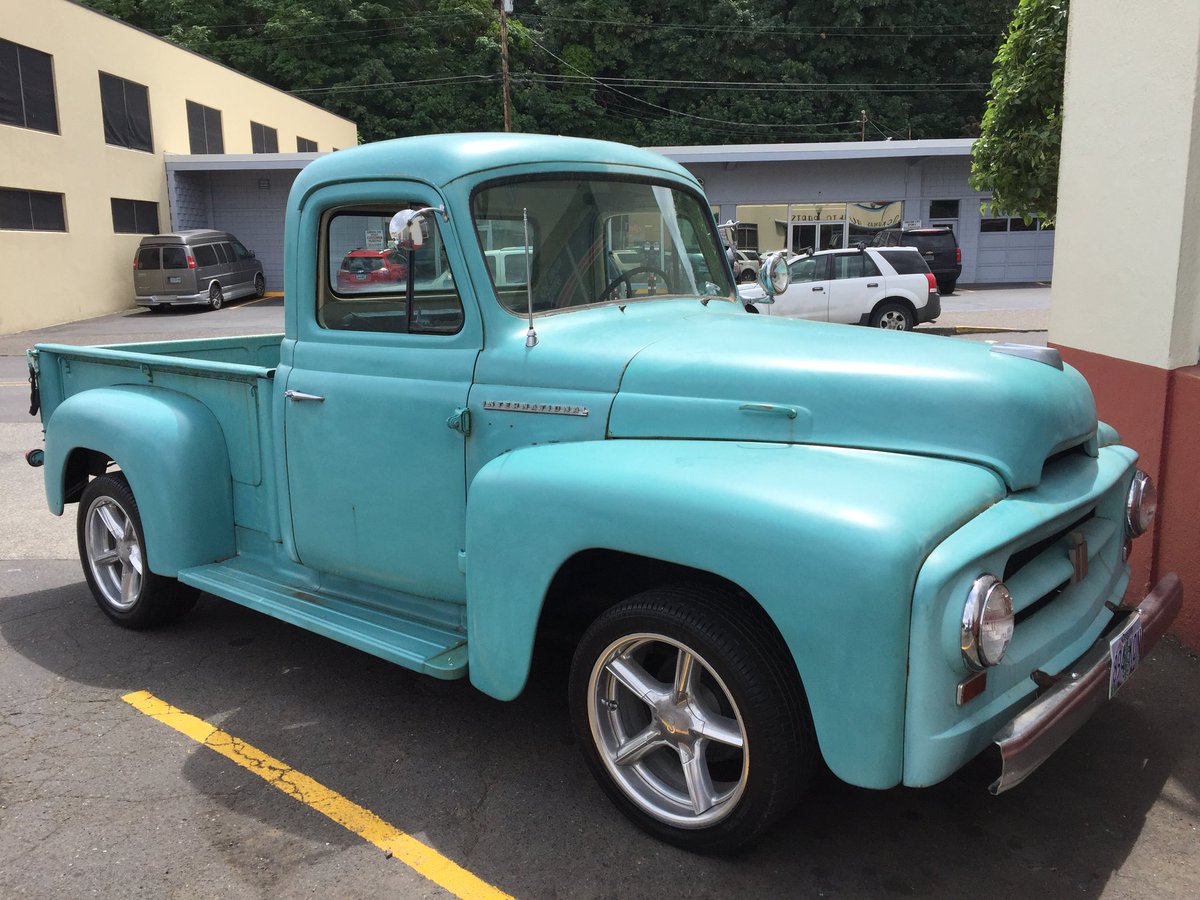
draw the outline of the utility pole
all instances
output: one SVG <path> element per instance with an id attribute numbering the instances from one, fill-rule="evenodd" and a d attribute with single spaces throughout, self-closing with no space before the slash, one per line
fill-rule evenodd
<path id="1" fill-rule="evenodd" d="M 513 0 L 500 0 L 499 24 L 501 48 L 501 68 L 503 92 L 503 115 L 505 132 L 511 132 L 511 104 L 509 78 L 507 16 L 512 10 Z"/>
<path id="2" fill-rule="evenodd" d="M 865 141 L 865 131 L 867 119 L 867 114 L 865 109 L 860 111 L 861 121 L 861 130 L 860 141 Z"/>

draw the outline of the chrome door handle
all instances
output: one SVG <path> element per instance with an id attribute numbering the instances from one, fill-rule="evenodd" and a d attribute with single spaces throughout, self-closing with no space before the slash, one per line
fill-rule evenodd
<path id="1" fill-rule="evenodd" d="M 825 288 L 821 287 L 813 287 L 811 290 L 814 292 L 823 292 Z"/>
<path id="2" fill-rule="evenodd" d="M 325 398 L 322 396 L 300 392 L 292 389 L 284 390 L 284 398 L 299 401 L 312 401 L 323 402 Z"/>
<path id="3" fill-rule="evenodd" d="M 867 287 L 878 287 L 880 283 L 876 282 L 871 282 L 866 284 Z"/>

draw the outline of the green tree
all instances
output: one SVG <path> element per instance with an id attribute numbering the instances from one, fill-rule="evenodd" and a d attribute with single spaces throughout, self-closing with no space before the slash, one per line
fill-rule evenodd
<path id="1" fill-rule="evenodd" d="M 971 184 L 976 190 L 992 192 L 991 208 L 994 214 L 1039 217 L 1052 224 L 1056 214 L 1065 62 L 1069 0 L 1020 0 L 1007 37 L 997 55 L 988 103 L 982 122 L 980 139 L 973 146 Z"/>

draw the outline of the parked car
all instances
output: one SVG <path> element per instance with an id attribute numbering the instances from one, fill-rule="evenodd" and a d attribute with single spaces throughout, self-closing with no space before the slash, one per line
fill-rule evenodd
<path id="1" fill-rule="evenodd" d="M 878 233 L 873 242 L 876 247 L 916 247 L 937 279 L 938 289 L 941 294 L 952 294 L 962 270 L 962 257 L 960 248 L 953 230 L 944 226 L 913 229 L 887 229 Z"/>
<path id="2" fill-rule="evenodd" d="M 408 275 L 407 261 L 403 252 L 393 249 L 388 250 L 356 249 L 346 254 L 337 272 L 336 281 L 337 290 L 341 292 L 371 290 L 373 286 L 381 284 L 391 285 L 406 280 Z"/>
<path id="3" fill-rule="evenodd" d="M 759 257 L 754 253 L 743 250 L 737 250 L 735 257 L 735 273 L 739 281 L 744 282 L 753 281 L 757 276 L 761 263 Z"/>
<path id="4" fill-rule="evenodd" d="M 935 278 L 916 249 L 896 247 L 883 249 L 869 248 L 821 251 L 788 259 L 790 285 L 770 303 L 766 304 L 766 293 L 756 285 L 744 285 L 739 290 L 742 301 L 762 307 L 757 310 L 771 315 L 852 324 L 861 324 L 885 329 L 911 331 L 917 324 L 934 321 L 941 313 L 940 300 Z"/>
<path id="5" fill-rule="evenodd" d="M 215 310 L 221 308 L 226 300 L 250 296 L 263 297 L 266 287 L 262 264 L 238 239 L 228 232 L 209 230 L 186 230 L 144 237 L 133 260 L 135 303 L 157 311 L 176 305 L 206 304 Z"/>

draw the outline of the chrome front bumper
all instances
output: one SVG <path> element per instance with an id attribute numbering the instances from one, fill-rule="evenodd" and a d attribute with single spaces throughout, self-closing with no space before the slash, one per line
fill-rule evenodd
<path id="1" fill-rule="evenodd" d="M 1001 759 L 1001 775 L 988 789 L 996 795 L 1019 784 L 1058 749 L 1108 698 L 1111 669 L 1110 638 L 1129 625 L 1133 617 L 1140 618 L 1141 632 L 1140 656 L 1142 660 L 1164 634 L 1181 609 L 1183 592 L 1179 578 L 1173 572 L 1164 577 L 1136 608 L 1123 607 L 1108 631 L 1082 656 L 1053 680 L 1034 702 L 1005 725 L 993 738 Z"/>

